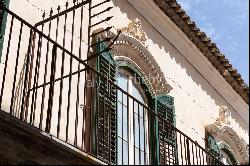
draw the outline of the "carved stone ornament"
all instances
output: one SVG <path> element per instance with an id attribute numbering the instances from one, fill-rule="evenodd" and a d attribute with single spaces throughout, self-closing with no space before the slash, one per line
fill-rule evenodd
<path id="1" fill-rule="evenodd" d="M 219 126 L 226 125 L 230 125 L 229 117 L 231 117 L 231 113 L 230 112 L 226 106 L 221 106 L 219 112 L 219 116 L 216 120 L 215 124 Z"/>
<path id="2" fill-rule="evenodd" d="M 137 40 L 133 37 L 126 34 L 121 34 L 119 38 L 115 42 L 111 51 L 114 56 L 115 60 L 125 61 L 132 64 L 143 74 L 144 78 L 151 86 L 150 90 L 154 96 L 169 93 L 172 89 L 172 88 L 167 82 L 164 76 L 164 74 L 158 64 L 155 60 L 154 58 L 141 42 Z"/>
<path id="3" fill-rule="evenodd" d="M 249 145 L 240 137 L 238 135 L 229 125 L 230 125 L 229 117 L 231 117 L 230 111 L 229 111 L 227 107 L 224 106 L 220 107 L 220 109 L 219 116 L 214 123 L 207 126 L 206 127 L 207 132 L 211 134 L 216 140 L 219 140 L 224 142 L 228 144 L 233 151 L 235 155 L 237 162 L 244 165 L 249 163 Z"/>
<path id="4" fill-rule="evenodd" d="M 154 96 L 169 93 L 173 89 L 167 82 L 165 78 L 164 73 L 162 72 L 160 67 L 143 43 L 146 41 L 145 33 L 140 29 L 141 23 L 137 18 L 136 21 L 130 23 L 128 27 L 120 29 L 122 32 L 112 46 L 111 52 L 115 59 L 116 60 L 121 61 L 123 60 L 130 63 L 134 66 L 140 71 L 141 71 L 143 75 L 145 80 L 148 81 L 151 87 L 149 87 L 151 91 Z M 100 34 L 103 38 L 109 37 L 114 38 L 115 34 L 110 31 Z M 92 33 L 98 33 L 104 29 L 97 29 Z"/>
<path id="5" fill-rule="evenodd" d="M 139 19 L 135 19 L 135 20 L 129 23 L 128 26 L 129 27 L 125 27 L 120 30 L 124 33 L 132 36 L 144 44 L 146 40 L 146 36 L 142 29 L 141 28 L 141 21 Z"/>

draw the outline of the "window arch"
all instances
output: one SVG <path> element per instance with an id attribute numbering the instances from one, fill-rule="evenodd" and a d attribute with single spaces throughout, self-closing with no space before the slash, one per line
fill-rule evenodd
<path id="1" fill-rule="evenodd" d="M 149 88 L 153 96 L 155 96 L 169 93 L 172 89 L 172 87 L 168 84 L 166 80 L 163 72 L 162 72 L 160 67 L 154 58 L 144 45 L 140 42 L 132 37 L 125 34 L 121 34 L 118 38 L 116 42 L 114 43 L 113 48 L 111 51 L 114 56 L 115 59 L 126 61 L 132 64 L 137 68 L 135 69 L 139 69 L 145 78 L 150 84 L 148 84 L 148 88 Z"/>
<path id="2" fill-rule="evenodd" d="M 210 133 L 208 133 L 207 140 L 208 151 L 210 151 L 212 155 L 218 159 L 225 165 L 237 165 L 238 163 L 235 157 L 235 155 L 233 151 L 227 143 L 219 139 L 214 138 Z M 211 164 L 213 164 L 212 162 Z"/>
<path id="3" fill-rule="evenodd" d="M 148 110 L 143 106 L 149 104 L 151 100 L 150 94 L 141 75 L 132 65 L 124 61 L 120 62 L 117 62 L 117 83 L 124 91 L 118 90 L 117 97 L 117 115 L 118 119 L 117 123 L 118 129 L 118 133 L 117 137 L 118 143 L 117 147 L 118 149 L 118 158 L 117 163 L 123 165 L 131 164 L 140 165 L 149 164 L 149 131 Z M 136 100 L 128 97 L 128 95 L 132 95 Z"/>
<path id="4" fill-rule="evenodd" d="M 223 164 L 228 165 L 236 165 L 238 164 L 235 158 L 235 156 L 232 150 L 229 146 L 229 145 L 224 142 L 219 142 L 218 146 L 220 150 L 220 160 Z"/>
<path id="5" fill-rule="evenodd" d="M 232 150 L 231 149 L 226 143 L 215 139 L 209 133 L 208 138 L 208 149 L 211 153 L 212 154 L 222 162 L 223 164 L 228 165 L 236 165 L 237 163 Z"/>
<path id="6" fill-rule="evenodd" d="M 229 151 L 226 149 L 221 149 L 220 152 L 220 160 L 223 164 L 228 165 L 236 165 L 237 163 L 234 158 L 230 151 Z"/>
<path id="7" fill-rule="evenodd" d="M 175 122 L 174 117 L 174 98 L 165 94 L 172 88 L 166 82 L 164 77 L 159 69 L 152 69 L 148 63 L 141 59 L 142 51 L 134 49 L 136 46 L 132 48 L 127 45 L 114 45 L 114 50 L 118 49 L 127 55 L 124 56 L 116 52 L 104 52 L 97 57 L 96 64 L 97 71 L 102 75 L 119 85 L 117 87 L 102 77 L 97 76 L 97 93 L 94 105 L 95 110 L 93 114 L 93 121 L 96 126 L 95 132 L 93 136 L 94 148 L 98 156 L 115 164 L 158 164 L 162 163 L 167 164 L 177 164 L 176 151 L 174 133 L 170 132 L 161 126 L 159 119 L 156 115 L 161 114 L 161 119 L 171 122 Z M 106 43 L 100 43 L 95 51 L 100 52 L 106 48 Z M 163 154 L 163 152 L 169 152 L 171 149 L 170 160 L 165 162 L 162 157 L 169 154 Z M 151 82 L 146 74 L 150 73 L 153 78 L 158 78 Z M 162 139 L 166 140 L 162 144 Z"/>
<path id="8" fill-rule="evenodd" d="M 245 165 L 245 164 L 249 163 L 249 155 L 247 151 L 247 145 L 237 134 L 232 128 L 226 125 L 219 125 L 216 123 L 206 126 L 205 131 L 206 129 L 206 141 L 207 145 L 206 146 L 209 150 L 210 145 L 208 143 L 208 135 L 211 135 L 213 139 L 216 143 L 219 150 L 218 152 L 220 156 L 220 150 L 223 149 L 225 153 L 225 148 L 226 150 L 226 152 L 231 152 L 227 154 L 229 155 L 232 154 L 233 158 L 237 164 Z"/>
<path id="9" fill-rule="evenodd" d="M 152 90 L 154 88 L 150 85 L 152 84 L 148 81 L 145 73 L 143 73 L 143 69 L 139 69 L 141 68 L 137 66 L 136 62 L 135 62 L 130 59 L 125 58 L 115 57 L 116 64 L 117 66 L 116 71 L 117 69 L 116 73 L 119 73 L 119 70 L 124 70 L 130 73 L 134 80 L 137 84 L 140 84 L 141 88 L 141 90 L 143 90 L 145 94 L 144 93 L 144 97 L 148 99 L 148 100 L 152 100 L 150 99 L 153 98 L 154 94 Z M 150 102 L 152 101 L 148 101 L 148 103 Z"/>

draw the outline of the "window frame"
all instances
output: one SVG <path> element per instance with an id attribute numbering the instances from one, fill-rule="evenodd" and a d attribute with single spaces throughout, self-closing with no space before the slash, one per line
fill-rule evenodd
<path id="1" fill-rule="evenodd" d="M 111 51 L 109 55 L 109 60 L 116 65 L 116 74 L 115 78 L 117 78 L 118 70 L 121 67 L 127 68 L 130 73 L 136 73 L 136 76 L 140 78 L 141 84 L 142 89 L 144 89 L 142 94 L 145 94 L 147 101 L 148 108 L 153 112 L 148 111 L 148 124 L 144 126 L 148 128 L 148 130 L 146 138 L 148 143 L 147 148 L 145 145 L 147 152 L 147 162 L 145 156 L 145 164 L 151 164 L 160 163 L 158 162 L 159 158 L 159 155 L 156 155 L 157 146 L 154 145 L 158 144 L 158 139 L 155 138 L 157 134 L 156 129 L 155 118 L 154 114 L 155 114 L 157 108 L 155 106 L 155 100 L 158 96 L 154 90 L 153 91 L 153 86 L 149 81 L 143 72 L 137 64 L 137 63 L 132 60 L 132 59 L 121 56 L 114 56 Z M 116 162 L 117 164 L 118 157 L 117 152 L 118 154 L 118 127 L 116 127 Z M 173 102 L 171 102 L 173 114 L 175 114 L 174 102 L 174 98 L 164 93 L 165 94 L 160 94 L 159 96 L 165 96 L 172 99 Z M 118 104 L 118 98 L 116 95 L 116 107 L 118 107 L 117 102 Z M 173 117 L 174 123 L 174 127 L 176 124 L 175 117 Z M 116 111 L 116 116 L 118 119 L 117 109 Z M 133 164 L 134 160 L 130 163 L 129 161 L 129 164 Z M 97 67 L 98 65 L 98 60 L 96 63 Z M 117 83 L 117 79 L 115 79 L 116 81 L 116 85 Z M 132 144 L 132 150 L 134 149 Z M 176 151 L 176 156 L 178 156 L 177 153 Z M 168 102 L 165 104 L 169 104 Z M 151 116 L 151 112 L 152 114 L 153 116 Z M 118 126 L 117 123 L 116 126 Z"/>
<path id="2" fill-rule="evenodd" d="M 227 143 L 222 140 L 215 137 L 208 131 L 206 131 L 206 147 L 207 149 L 212 155 L 223 163 L 221 160 L 222 155 L 222 151 L 227 154 L 227 155 L 230 159 L 233 164 L 233 165 L 237 165 L 240 163 L 237 160 L 233 151 Z M 214 163 L 209 163 L 212 164 Z M 210 144 L 211 143 L 213 144 Z"/>
<path id="3" fill-rule="evenodd" d="M 134 67 L 130 67 L 133 65 L 126 65 L 129 63 L 121 63 L 124 65 L 118 65 L 117 68 L 116 80 L 118 81 L 119 76 L 118 78 L 119 73 L 121 73 L 126 76 L 128 81 L 127 84 L 127 93 L 133 96 L 132 92 L 133 80 L 131 79 L 136 78 L 133 76 L 139 77 L 140 81 L 144 81 L 140 74 L 138 74 L 138 73 Z M 135 136 L 133 132 L 134 124 L 133 120 L 134 116 L 134 109 L 132 107 L 133 103 L 132 99 L 129 99 L 128 118 L 128 150 L 130 151 L 134 151 L 134 142 L 134 138 Z M 144 154 L 146 151 L 147 156 L 146 160 L 144 157 L 144 164 L 150 164 L 149 161 L 150 156 L 149 139 L 149 116 L 148 111 L 147 109 L 143 110 L 147 112 L 144 113 L 145 118 L 144 121 L 145 122 L 143 126 L 144 126 L 145 132 L 144 130 L 145 136 L 144 134 L 145 141 Z M 150 100 L 149 99 L 146 93 L 145 86 L 143 89 L 143 86 L 136 84 L 135 87 L 138 91 L 142 97 L 144 101 L 140 101 L 147 106 L 148 105 Z M 134 153 L 129 153 L 128 155 L 129 163 L 127 164 L 133 164 L 135 163 L 134 158 Z M 140 153 L 142 149 L 139 149 L 141 147 L 136 147 L 138 148 Z M 117 125 L 118 127 L 118 123 L 117 121 Z M 119 137 L 118 135 L 117 133 L 117 137 Z M 123 138 L 121 138 L 122 140 L 123 142 Z M 117 115 L 118 117 L 118 112 Z M 139 163 L 141 162 L 140 160 Z"/>
<path id="4" fill-rule="evenodd" d="M 218 145 L 220 152 L 220 161 L 222 156 L 222 151 L 228 156 L 233 165 L 237 165 L 238 163 L 236 159 L 233 151 L 227 143 L 223 142 L 219 142 Z"/>

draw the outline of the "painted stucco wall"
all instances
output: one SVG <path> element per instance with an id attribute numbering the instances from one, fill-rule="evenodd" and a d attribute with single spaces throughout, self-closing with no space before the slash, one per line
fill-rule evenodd
<path id="1" fill-rule="evenodd" d="M 230 103 L 225 100 L 226 96 L 219 93 L 211 84 L 204 75 L 199 72 L 195 67 L 194 61 L 191 62 L 184 57 L 188 56 L 192 57 L 187 50 L 188 55 L 184 55 L 180 50 L 179 45 L 173 45 L 172 39 L 165 38 L 158 30 L 151 25 L 147 19 L 136 10 L 128 1 L 122 0 L 115 0 L 101 7 L 103 9 L 110 5 L 115 7 L 111 11 L 96 18 L 93 22 L 103 19 L 110 15 L 114 16 L 111 21 L 96 28 L 102 28 L 111 25 L 118 29 L 127 27 L 130 22 L 139 19 L 141 22 L 141 29 L 146 35 L 147 39 L 143 45 L 148 50 L 159 66 L 164 75 L 167 82 L 173 89 L 170 91 L 169 95 L 173 96 L 175 100 L 176 124 L 178 128 L 200 144 L 205 148 L 205 127 L 215 122 L 216 119 L 219 115 L 219 108 L 222 106 L 226 106 L 231 113 L 230 120 L 231 122 L 230 127 L 249 145 L 249 123 L 238 112 L 232 105 L 234 103 Z M 48 15 L 51 6 L 55 12 L 57 7 L 59 4 L 63 6 L 67 0 L 12 0 L 10 3 L 10 9 L 32 24 L 33 25 L 42 19 L 41 15 L 44 9 Z M 191 42 L 181 46 L 188 50 L 193 49 L 197 54 L 201 54 Z M 185 34 L 170 27 L 165 27 L 166 33 L 170 32 L 175 33 L 185 38 Z M 239 110 L 245 112 L 249 118 L 249 106 L 244 106 L 245 110 Z M 218 72 L 208 65 L 203 67 L 209 71 Z M 69 40 L 65 48 L 70 49 Z M 82 44 L 82 48 L 86 50 L 86 45 Z M 1 64 L 1 73 L 2 75 L 3 64 Z M 185 40 L 180 37 L 175 40 Z M 7 25 L 11 23 L 9 17 Z M 241 97 L 236 95 L 235 98 L 239 99 Z M 78 48 L 79 42 L 77 43 L 75 48 Z M 80 35 L 76 32 L 74 32 L 76 36 Z M 94 2 L 94 4 L 99 2 L 99 0 Z M 70 40 L 70 32 L 68 32 L 69 38 Z M 85 42 L 87 42 L 87 38 L 84 38 Z M 72 51 L 77 54 L 77 50 Z M 151 12 L 149 8 L 147 12 Z M 96 13 L 99 11 L 95 11 L 92 13 Z M 70 31 L 70 23 L 68 28 Z M 5 42 L 5 49 L 7 43 Z M 79 25 L 79 22 L 75 23 Z M 6 33 L 8 35 L 8 29 Z M 223 85 L 226 82 L 222 82 Z"/>

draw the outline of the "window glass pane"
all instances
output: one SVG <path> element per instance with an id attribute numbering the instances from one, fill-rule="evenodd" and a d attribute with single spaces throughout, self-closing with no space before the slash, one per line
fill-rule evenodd
<path id="1" fill-rule="evenodd" d="M 123 141 L 123 165 L 128 165 L 128 143 L 125 141 Z"/>
<path id="2" fill-rule="evenodd" d="M 123 110 L 123 139 L 127 141 L 128 141 L 128 116 L 126 115 L 128 115 L 126 107 L 124 107 Z"/>
<path id="3" fill-rule="evenodd" d="M 127 92 L 128 90 L 128 79 L 127 75 L 124 74 L 120 72 L 118 74 L 118 80 L 117 78 L 118 82 L 118 86 L 122 88 L 123 90 Z"/>
<path id="4" fill-rule="evenodd" d="M 233 163 L 230 158 L 226 152 L 222 150 L 221 153 L 221 158 L 220 159 L 223 164 L 228 165 L 233 165 Z"/>
<path id="5" fill-rule="evenodd" d="M 139 109 L 140 117 L 143 117 L 143 113 L 144 109 L 143 106 L 139 105 Z M 145 117 L 145 112 L 144 115 Z"/>
<path id="6" fill-rule="evenodd" d="M 118 152 L 117 156 L 118 155 L 117 159 L 117 163 L 118 165 L 122 165 L 122 164 L 124 165 L 128 165 L 128 142 L 127 142 L 123 140 L 119 137 L 118 138 Z"/>
<path id="7" fill-rule="evenodd" d="M 137 117 L 138 111 L 138 103 L 135 101 L 134 100 L 133 107 L 133 111 L 136 115 Z"/>
<path id="8" fill-rule="evenodd" d="M 144 150 L 144 133 L 145 135 L 144 129 L 143 118 L 141 117 L 138 119 L 138 114 L 135 114 L 134 112 L 134 133 L 135 131 L 134 135 L 135 143 L 136 147 L 141 148 L 139 149 Z M 140 120 L 140 124 L 139 126 L 139 122 L 138 120 Z M 139 141 L 140 139 L 140 143 Z"/>
<path id="9" fill-rule="evenodd" d="M 128 122 L 127 113 L 127 109 L 124 105 L 123 107 L 122 104 L 118 102 L 117 113 L 118 119 L 117 124 L 118 122 L 118 136 L 119 136 L 125 140 L 127 141 L 128 139 Z"/>
<path id="10" fill-rule="evenodd" d="M 117 90 L 118 99 L 117 100 L 121 103 L 123 103 L 122 99 L 122 95 L 123 95 L 121 91 L 118 89 Z"/>
<path id="11" fill-rule="evenodd" d="M 118 150 L 118 160 L 123 160 L 123 163 L 120 161 L 118 161 L 118 164 L 128 164 L 128 161 L 134 161 L 135 157 L 135 163 L 137 166 L 139 163 L 144 164 L 144 159 L 145 145 L 144 141 L 145 137 L 145 121 L 146 111 L 143 116 L 143 111 L 145 111 L 144 107 L 125 94 L 118 90 L 118 100 L 120 101 L 120 105 L 118 105 L 118 135 L 123 139 L 117 144 L 121 145 L 123 141 L 123 152 L 122 151 L 120 146 Z M 142 103 L 146 102 L 142 87 L 140 82 L 135 80 L 134 76 L 125 70 L 121 69 L 119 72 L 117 80 L 118 80 L 118 85 L 125 91 L 131 95 Z M 128 140 L 132 140 L 129 145 L 133 145 L 135 151 L 130 152 L 132 158 L 128 160 L 128 144 Z M 132 132 L 130 136 L 128 132 L 128 128 Z M 129 111 L 129 117 L 127 116 Z M 119 153 L 124 153 L 120 155 Z M 135 152 L 135 156 L 134 155 Z"/>
<path id="12" fill-rule="evenodd" d="M 122 104 L 119 102 L 118 101 L 117 108 L 117 113 L 118 121 L 117 119 L 118 127 L 118 136 L 122 137 L 122 124 L 121 123 L 123 122 L 122 113 Z"/>
<path id="13" fill-rule="evenodd" d="M 137 148 L 135 148 L 135 165 L 139 165 L 139 149 Z"/>
<path id="14" fill-rule="evenodd" d="M 134 127 L 134 131 L 135 133 L 134 134 L 135 144 L 138 148 L 139 146 L 139 128 L 138 119 L 138 115 L 134 113 L 134 124 L 135 122 Z"/>
<path id="15" fill-rule="evenodd" d="M 144 154 L 145 156 L 144 151 L 141 151 L 141 165 L 142 165 L 146 164 L 144 162 Z"/>
<path id="16" fill-rule="evenodd" d="M 118 150 L 117 159 L 117 163 L 118 165 L 122 165 L 122 140 L 119 136 L 118 138 L 118 148 L 117 146 Z"/>
<path id="17" fill-rule="evenodd" d="M 128 107 L 128 95 L 124 93 L 123 94 L 123 105 L 127 107 Z"/>
<path id="18" fill-rule="evenodd" d="M 118 102 L 124 106 L 125 107 L 129 106 L 128 105 L 127 100 L 127 95 L 123 93 L 119 90 L 118 91 Z M 127 109 L 126 107 L 125 109 Z"/>
<path id="19" fill-rule="evenodd" d="M 144 103 L 144 101 L 143 94 L 142 96 L 138 89 L 138 86 L 141 86 L 137 84 L 139 83 L 136 84 L 134 81 L 132 84 L 132 87 L 131 88 L 133 97 L 134 97 L 141 102 Z"/>
<path id="20" fill-rule="evenodd" d="M 144 133 L 145 135 L 144 126 L 143 119 L 144 118 L 140 117 L 140 149 L 144 151 Z"/>

